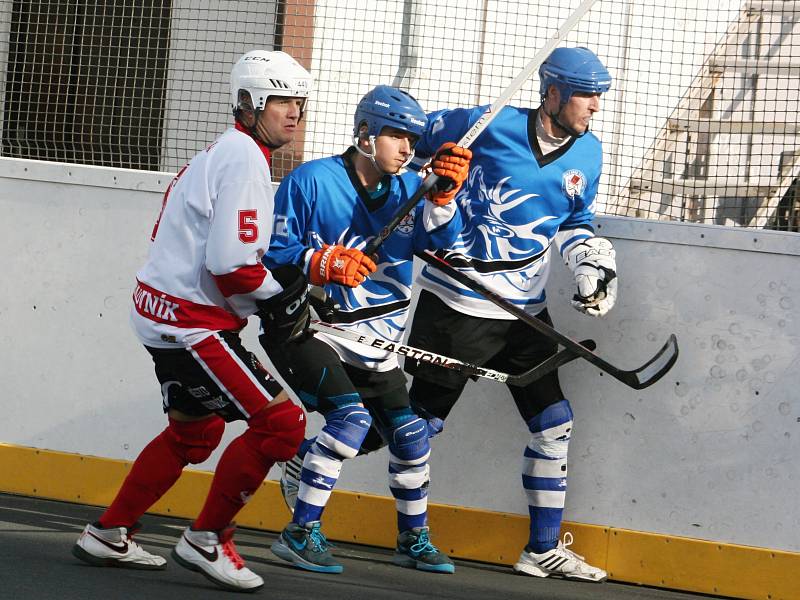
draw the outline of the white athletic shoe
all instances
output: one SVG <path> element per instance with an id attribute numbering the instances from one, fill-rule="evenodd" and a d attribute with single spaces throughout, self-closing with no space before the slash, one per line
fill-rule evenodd
<path id="1" fill-rule="evenodd" d="M 166 561 L 163 557 L 147 552 L 132 539 L 133 531 L 129 531 L 127 527 L 117 527 L 105 529 L 91 524 L 87 524 L 72 549 L 72 554 L 83 561 L 96 566 L 112 566 L 148 570 L 162 570 L 166 568 Z"/>
<path id="2" fill-rule="evenodd" d="M 213 531 L 197 531 L 187 528 L 172 552 L 173 559 L 183 567 L 200 573 L 221 587 L 229 590 L 252 592 L 265 585 L 263 579 L 247 568 L 236 549 L 232 538 L 235 528 L 233 524 L 219 532 Z"/>
<path id="3" fill-rule="evenodd" d="M 288 461 L 281 464 L 280 489 L 285 502 L 291 513 L 293 514 L 298 495 L 303 461 L 299 456 L 296 455 Z"/>
<path id="4" fill-rule="evenodd" d="M 594 582 L 601 582 L 607 579 L 607 573 L 602 569 L 592 566 L 585 562 L 584 557 L 577 554 L 567 548 L 573 543 L 573 537 L 570 532 L 566 532 L 563 541 L 559 541 L 557 547 L 541 554 L 537 554 L 523 550 L 519 560 L 513 567 L 514 571 L 538 577 L 547 577 L 551 575 Z"/>

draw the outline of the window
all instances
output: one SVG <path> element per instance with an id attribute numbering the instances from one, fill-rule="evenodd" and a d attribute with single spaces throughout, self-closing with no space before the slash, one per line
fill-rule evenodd
<path id="1" fill-rule="evenodd" d="M 101 3 L 27 0 L 13 2 L 6 84 L 2 147 L 3 156 L 129 168 L 159 170 L 170 32 L 171 1 L 167 0 L 110 1 Z"/>

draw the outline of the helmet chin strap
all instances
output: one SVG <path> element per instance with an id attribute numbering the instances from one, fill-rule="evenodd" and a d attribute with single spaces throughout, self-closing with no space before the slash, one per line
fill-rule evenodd
<path id="1" fill-rule="evenodd" d="M 415 151 L 412 147 L 409 157 L 404 162 L 400 168 L 404 168 L 408 166 L 413 159 L 415 155 Z"/>
<path id="2" fill-rule="evenodd" d="M 258 125 L 262 109 L 257 108 L 247 109 L 238 108 L 234 113 L 235 119 L 249 132 L 251 136 L 260 141 L 272 151 L 276 150 L 282 147 L 282 145 L 276 145 L 271 142 L 260 135 L 258 131 Z M 240 117 L 240 112 L 243 110 L 252 110 L 254 117 L 253 126 L 248 126 Z M 301 109 L 301 113 L 298 123 L 302 120 L 303 112 Z"/>
<path id="3" fill-rule="evenodd" d="M 573 137 L 581 137 L 588 132 L 588 127 L 582 132 L 578 132 L 568 126 L 564 124 L 560 121 L 559 117 L 564 106 L 566 102 L 559 104 L 559 108 L 556 113 L 548 112 L 544 108 L 544 101 L 541 106 L 550 119 L 552 119 L 555 124 L 569 135 Z"/>
<path id="4" fill-rule="evenodd" d="M 270 141 L 258 133 L 258 124 L 260 119 L 261 109 L 254 109 L 255 121 L 253 127 L 249 128 L 252 135 L 263 143 L 272 151 L 279 149 L 282 145 L 275 145 Z"/>
<path id="5" fill-rule="evenodd" d="M 262 142 L 271 150 L 277 149 L 278 147 L 273 145 L 268 141 L 262 138 L 257 129 L 260 113 L 260 109 L 244 109 L 240 107 L 234 112 L 234 116 L 237 122 L 241 124 L 253 138 Z M 254 117 L 253 126 L 248 126 L 245 121 L 241 117 L 241 112 L 244 110 L 252 110 Z"/>
<path id="6" fill-rule="evenodd" d="M 360 139 L 358 135 L 353 135 L 353 146 L 359 154 L 369 159 L 372 165 L 379 174 L 384 175 L 392 175 L 392 173 L 388 173 L 380 168 L 376 160 L 377 150 L 376 152 L 375 142 L 376 136 L 372 135 L 368 136 L 370 151 L 369 153 L 360 148 Z M 401 166 L 401 168 L 405 168 L 414 159 L 414 151 L 413 148 L 408 158 Z"/>

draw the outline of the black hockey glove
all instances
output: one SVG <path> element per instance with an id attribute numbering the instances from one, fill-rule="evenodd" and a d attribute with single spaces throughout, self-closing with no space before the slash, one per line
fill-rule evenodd
<path id="1" fill-rule="evenodd" d="M 309 291 L 309 302 L 312 310 L 320 321 L 327 323 L 335 323 L 334 318 L 336 313 L 341 306 L 327 295 L 323 287 L 312 286 Z"/>
<path id="2" fill-rule="evenodd" d="M 272 276 L 284 287 L 283 291 L 269 298 L 257 302 L 258 310 L 257 314 L 261 319 L 265 336 L 270 343 L 277 344 L 302 340 L 309 336 L 308 327 L 310 320 L 310 315 L 308 301 L 308 286 L 306 278 L 301 269 L 294 265 L 283 265 L 271 270 Z"/>

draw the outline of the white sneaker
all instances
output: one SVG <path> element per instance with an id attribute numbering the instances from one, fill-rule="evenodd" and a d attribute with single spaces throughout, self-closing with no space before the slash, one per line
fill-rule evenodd
<path id="1" fill-rule="evenodd" d="M 262 578 L 244 566 L 244 562 L 238 553 L 233 542 L 234 524 L 221 531 L 196 531 L 188 527 L 171 553 L 173 558 L 178 564 L 188 569 L 199 572 L 211 581 L 224 588 L 235 591 L 254 591 L 265 584 Z"/>
<path id="2" fill-rule="evenodd" d="M 105 529 L 88 523 L 72 549 L 72 554 L 79 559 L 96 566 L 113 566 L 147 570 L 162 570 L 166 568 L 166 561 L 163 557 L 147 552 L 132 539 L 133 531 L 129 531 L 127 527 L 117 527 Z"/>
<path id="3" fill-rule="evenodd" d="M 537 554 L 523 550 L 519 560 L 513 567 L 515 571 L 538 577 L 547 577 L 551 575 L 556 575 L 571 579 L 576 579 L 595 582 L 602 582 L 608 577 L 606 572 L 585 562 L 584 557 L 577 554 L 567 548 L 573 543 L 573 537 L 570 532 L 566 532 L 563 541 L 559 541 L 557 547 L 541 554 Z"/>
<path id="4" fill-rule="evenodd" d="M 299 456 L 296 455 L 288 461 L 281 464 L 280 489 L 285 502 L 291 513 L 293 514 L 298 495 L 303 461 Z"/>

